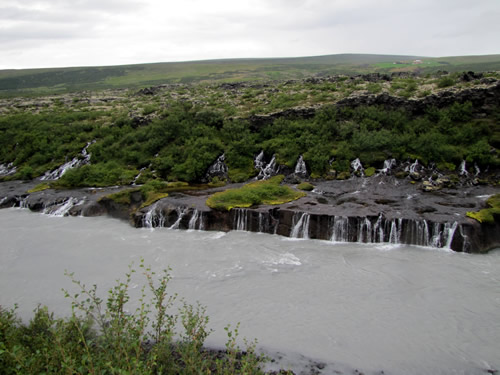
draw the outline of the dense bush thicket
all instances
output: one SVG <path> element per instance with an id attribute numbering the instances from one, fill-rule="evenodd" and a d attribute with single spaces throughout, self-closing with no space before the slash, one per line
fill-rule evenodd
<path id="1" fill-rule="evenodd" d="M 500 142 L 499 113 L 480 119 L 474 118 L 471 103 L 462 104 L 456 103 L 445 109 L 430 108 L 423 116 L 411 116 L 402 109 L 392 110 L 374 106 L 342 109 L 330 108 L 321 109 L 313 119 L 277 119 L 271 124 L 251 127 L 248 120 L 223 118 L 221 114 L 197 108 L 188 103 L 181 103 L 165 112 L 146 125 L 137 125 L 125 112 L 75 112 L 62 109 L 38 114 L 24 113 L 0 117 L 0 163 L 14 163 L 18 168 L 17 178 L 32 178 L 58 166 L 78 155 L 87 142 L 95 140 L 88 150 L 92 155 L 91 164 L 65 174 L 59 184 L 68 186 L 101 185 L 130 183 L 141 168 L 146 168 L 143 176 L 152 176 L 153 169 L 158 178 L 191 182 L 201 181 L 210 165 L 220 154 L 225 153 L 230 178 L 241 182 L 254 175 L 253 159 L 262 149 L 269 157 L 275 153 L 279 163 L 292 167 L 301 154 L 314 176 L 322 176 L 332 168 L 340 172 L 349 170 L 350 161 L 359 157 L 365 166 L 379 167 L 387 157 L 402 160 L 419 158 L 423 163 L 450 163 L 456 166 L 463 160 L 476 163 L 480 166 L 499 166 L 497 147 Z"/>

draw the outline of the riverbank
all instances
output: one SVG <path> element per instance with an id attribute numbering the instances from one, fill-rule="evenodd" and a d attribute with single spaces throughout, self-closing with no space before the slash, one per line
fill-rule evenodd
<path id="1" fill-rule="evenodd" d="M 242 185 L 238 184 L 212 187 L 173 190 L 164 198 L 147 207 L 141 207 L 144 203 L 140 193 L 131 192 L 126 203 L 109 198 L 115 193 L 125 191 L 131 187 L 87 188 L 67 190 L 49 189 L 28 193 L 38 182 L 8 181 L 0 184 L 0 207 L 22 206 L 34 211 L 55 215 L 90 216 L 107 215 L 124 220 L 136 227 L 170 227 L 176 229 L 197 229 L 223 231 L 238 230 L 276 234 L 288 237 L 317 239 L 346 242 L 409 244 L 438 247 L 444 247 L 463 252 L 485 252 L 500 245 L 500 225 L 497 219 L 494 223 L 481 223 L 466 216 L 467 212 L 478 211 L 485 207 L 487 198 L 499 192 L 497 186 L 466 183 L 450 187 L 442 186 L 437 190 L 426 191 L 426 182 L 379 173 L 371 177 L 352 177 L 346 180 L 315 180 L 313 191 L 305 192 L 305 196 L 294 201 L 278 205 L 263 205 L 247 208 L 236 208 L 229 211 L 214 210 L 207 206 L 206 201 L 211 194 Z M 288 182 L 289 186 L 296 188 L 295 184 Z"/>

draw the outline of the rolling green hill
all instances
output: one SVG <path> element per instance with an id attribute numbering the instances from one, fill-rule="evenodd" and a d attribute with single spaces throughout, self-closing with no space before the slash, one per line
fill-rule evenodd
<path id="1" fill-rule="evenodd" d="M 421 73 L 433 72 L 438 70 L 457 71 L 483 71 L 500 70 L 500 55 L 443 57 L 439 58 L 431 58 L 412 56 L 354 54 L 339 54 L 322 56 L 289 58 L 233 59 L 127 65 L 117 66 L 11 70 L 0 70 L 0 96 L 31 95 L 87 90 L 95 90 L 132 87 L 143 87 L 168 83 L 187 83 L 251 81 L 261 82 L 279 80 L 298 79 L 313 76 L 323 76 L 337 74 L 357 74 L 377 72 L 384 73 L 403 71 L 411 71 Z M 422 63 L 414 63 L 418 59 Z"/>

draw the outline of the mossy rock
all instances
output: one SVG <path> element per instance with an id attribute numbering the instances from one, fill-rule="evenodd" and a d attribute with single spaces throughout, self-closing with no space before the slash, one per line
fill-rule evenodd
<path id="1" fill-rule="evenodd" d="M 312 191 L 314 188 L 315 187 L 311 184 L 307 182 L 301 182 L 297 187 L 298 189 L 306 191 Z"/>
<path id="2" fill-rule="evenodd" d="M 48 183 L 44 182 L 37 185 L 33 188 L 27 191 L 29 193 L 33 193 L 49 189 L 51 188 L 51 185 Z"/>
<path id="3" fill-rule="evenodd" d="M 466 216 L 476 220 L 481 223 L 495 223 L 495 215 L 496 217 L 500 216 L 500 194 L 496 194 L 488 199 L 486 202 L 489 208 L 481 209 L 480 211 L 472 212 L 466 212 Z"/>
<path id="4" fill-rule="evenodd" d="M 233 208 L 246 208 L 261 204 L 274 205 L 286 203 L 304 197 L 305 193 L 297 191 L 287 186 L 280 185 L 285 176 L 275 176 L 267 180 L 253 182 L 236 189 L 230 189 L 213 194 L 207 199 L 206 204 L 213 209 L 230 211 Z"/>
<path id="5" fill-rule="evenodd" d="M 400 172 L 395 173 L 395 177 L 399 179 L 403 179 L 407 177 L 408 175 L 408 173 L 404 171 L 400 171 Z"/>
<path id="6" fill-rule="evenodd" d="M 345 180 L 349 178 L 350 178 L 350 173 L 348 172 L 339 172 L 341 173 L 337 174 L 336 179 L 339 180 Z"/>
<path id="7" fill-rule="evenodd" d="M 370 167 L 365 169 L 365 175 L 366 177 L 370 177 L 374 175 L 376 171 L 376 169 L 374 167 Z"/>

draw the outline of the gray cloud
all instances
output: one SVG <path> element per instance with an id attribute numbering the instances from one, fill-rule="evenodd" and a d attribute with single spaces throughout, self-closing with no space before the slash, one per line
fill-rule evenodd
<path id="1" fill-rule="evenodd" d="M 55 62 L 52 56 L 57 56 L 58 65 L 95 65 L 237 57 L 299 56 L 351 52 L 425 55 L 430 56 L 498 53 L 497 41 L 500 30 L 499 16 L 500 4 L 497 0 L 443 0 L 439 1 L 431 0 L 243 0 L 185 0 L 181 2 L 170 0 L 5 0 L 0 8 L 0 68 L 34 66 L 49 66 Z"/>

